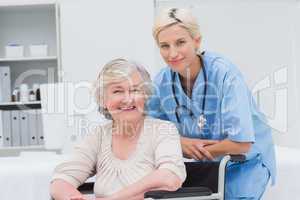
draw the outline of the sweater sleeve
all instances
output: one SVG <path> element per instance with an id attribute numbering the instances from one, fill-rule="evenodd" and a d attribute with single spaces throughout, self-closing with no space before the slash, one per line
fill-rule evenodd
<path id="1" fill-rule="evenodd" d="M 92 176 L 96 173 L 97 157 L 100 152 L 101 136 L 101 131 L 94 131 L 94 132 L 85 137 L 83 141 L 79 145 L 75 146 L 74 151 L 70 156 L 70 157 L 56 167 L 53 174 L 52 181 L 56 179 L 61 179 L 71 184 L 76 188 L 85 182 L 88 178 Z"/>
<path id="2" fill-rule="evenodd" d="M 167 169 L 169 170 L 178 176 L 182 181 L 183 183 L 186 178 L 186 171 L 185 166 L 183 160 L 182 150 L 180 142 L 180 136 L 175 125 L 171 122 L 161 121 L 161 122 L 156 131 L 154 141 L 155 158 L 156 168 L 161 169 Z"/>

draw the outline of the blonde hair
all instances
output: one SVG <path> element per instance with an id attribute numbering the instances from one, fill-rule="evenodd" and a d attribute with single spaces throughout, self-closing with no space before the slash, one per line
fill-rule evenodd
<path id="1" fill-rule="evenodd" d="M 143 80 L 143 89 L 147 98 L 151 96 L 152 94 L 152 88 L 150 75 L 147 71 L 144 66 L 134 61 L 130 61 L 123 58 L 118 58 L 111 61 L 104 65 L 104 66 L 98 75 L 96 80 L 94 84 L 94 89 L 95 97 L 96 101 L 99 106 L 99 112 L 105 116 L 106 118 L 111 119 L 111 115 L 108 112 L 104 107 L 104 98 L 105 90 L 109 84 L 113 83 L 114 82 L 119 82 L 128 79 L 134 72 L 138 72 Z"/>
<path id="2" fill-rule="evenodd" d="M 152 32 L 153 36 L 157 43 L 158 43 L 158 34 L 163 30 L 173 25 L 177 24 L 182 27 L 186 29 L 188 31 L 192 38 L 199 37 L 201 38 L 201 34 L 200 32 L 198 23 L 196 18 L 189 9 L 179 8 L 171 8 L 163 10 L 157 15 L 155 19 Z"/>

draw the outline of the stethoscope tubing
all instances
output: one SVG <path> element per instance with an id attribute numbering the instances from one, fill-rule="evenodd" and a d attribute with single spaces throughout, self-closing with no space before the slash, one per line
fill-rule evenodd
<path id="1" fill-rule="evenodd" d="M 204 79 L 204 87 L 202 103 L 202 108 L 201 115 L 199 115 L 204 117 L 204 113 L 206 100 L 207 88 L 207 75 L 203 60 L 202 59 L 201 55 L 205 54 L 202 52 L 199 58 L 200 58 L 200 61 Z M 176 73 L 178 72 L 171 71 L 172 75 L 172 91 L 175 102 L 176 103 L 175 114 L 177 122 L 180 123 L 181 121 L 178 113 L 178 109 L 180 106 L 180 105 L 175 93 L 176 93 L 175 88 L 175 83 Z M 194 115 L 193 114 L 191 110 L 192 109 L 187 109 L 190 110 L 190 115 Z"/>

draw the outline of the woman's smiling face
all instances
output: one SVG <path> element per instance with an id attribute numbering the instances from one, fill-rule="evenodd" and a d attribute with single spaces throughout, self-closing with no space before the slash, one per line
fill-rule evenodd
<path id="1" fill-rule="evenodd" d="M 131 121 L 137 121 L 141 119 L 144 115 L 144 106 L 146 98 L 145 92 L 143 88 L 143 81 L 138 71 L 134 71 L 131 76 L 126 79 L 116 82 L 109 84 L 105 90 L 104 103 L 105 107 L 111 115 L 114 120 Z"/>
<path id="2" fill-rule="evenodd" d="M 157 38 L 161 56 L 168 65 L 175 71 L 181 73 L 185 72 L 186 68 L 191 65 L 195 60 L 197 56 L 196 51 L 199 47 L 200 43 L 200 37 L 193 38 L 187 30 L 179 25 L 176 24 L 166 28 L 159 33 Z"/>

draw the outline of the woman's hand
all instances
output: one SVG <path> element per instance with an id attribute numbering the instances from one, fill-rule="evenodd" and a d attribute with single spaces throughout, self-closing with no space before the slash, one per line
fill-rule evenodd
<path id="1" fill-rule="evenodd" d="M 181 140 L 181 144 L 184 156 L 184 157 L 189 158 L 191 158 L 197 160 L 203 160 L 205 159 L 212 160 L 214 159 L 210 152 L 205 149 L 204 147 L 210 145 L 216 144 L 220 141 L 215 140 L 211 140 L 195 139 L 185 137 L 181 137 L 180 140 Z"/>

